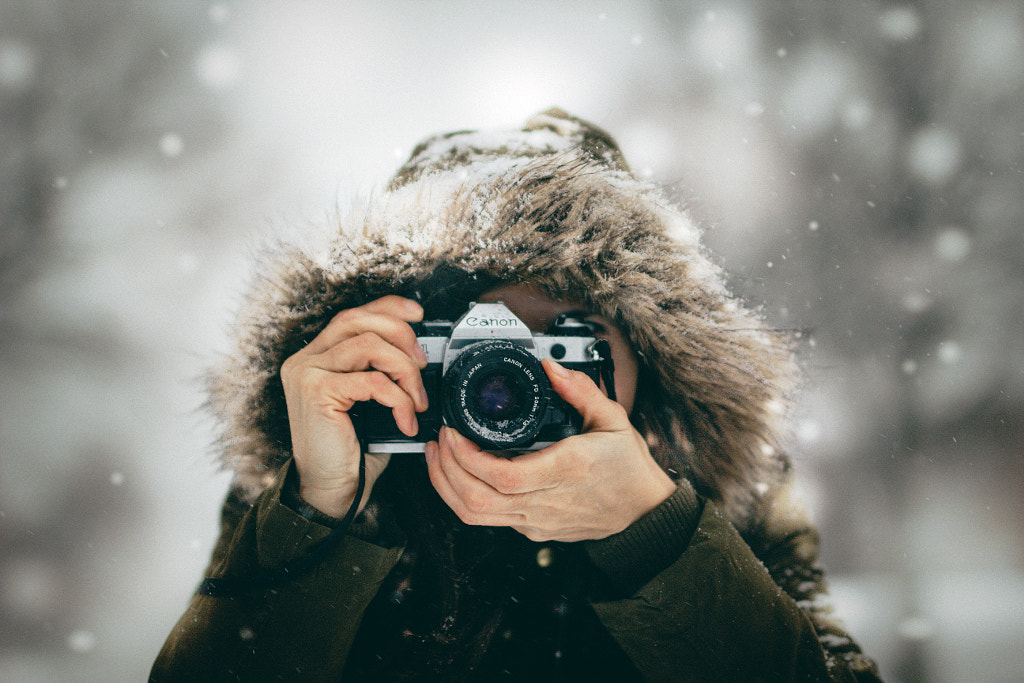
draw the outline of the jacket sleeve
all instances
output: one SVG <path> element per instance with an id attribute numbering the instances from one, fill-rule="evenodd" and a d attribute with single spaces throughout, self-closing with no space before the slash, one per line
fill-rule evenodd
<path id="1" fill-rule="evenodd" d="M 743 538 L 712 502 L 700 500 L 685 480 L 671 498 L 621 534 L 586 544 L 588 555 L 607 580 L 591 602 L 599 618 L 648 681 L 709 680 L 834 681 L 878 681 L 875 666 L 838 627 L 825 621 L 817 610 L 804 609 L 779 584 Z M 835 643 L 841 652 L 831 652 L 828 643 Z"/>
<path id="2" fill-rule="evenodd" d="M 305 575 L 274 588 L 232 597 L 194 596 L 162 648 L 151 671 L 150 681 L 257 680 L 277 676 L 315 680 L 337 680 L 365 609 L 402 553 L 402 546 L 384 547 L 349 534 L 334 548 L 327 559 Z M 278 567 L 303 554 L 329 534 L 330 529 L 285 504 L 281 499 L 291 464 L 282 468 L 274 482 L 248 510 L 230 496 L 224 511 L 221 538 L 215 549 L 209 571 L 212 576 L 248 576 Z"/>

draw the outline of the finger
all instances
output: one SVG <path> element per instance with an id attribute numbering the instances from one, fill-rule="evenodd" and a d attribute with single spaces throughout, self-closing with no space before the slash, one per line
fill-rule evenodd
<path id="1" fill-rule="evenodd" d="M 347 412 L 355 402 L 374 400 L 380 404 L 391 408 L 396 424 L 403 433 L 411 437 L 418 433 L 418 424 L 415 407 L 411 397 L 385 374 L 377 371 L 344 374 L 322 371 L 320 378 L 323 388 L 322 394 L 330 398 L 342 411 Z"/>
<path id="2" fill-rule="evenodd" d="M 619 431 L 630 427 L 628 416 L 622 406 L 608 398 L 591 378 L 584 373 L 570 370 L 550 359 L 544 359 L 542 363 L 553 388 L 557 394 L 578 411 L 583 418 L 583 431 Z"/>
<path id="3" fill-rule="evenodd" d="M 381 371 L 398 384 L 411 397 L 418 412 L 426 411 L 428 404 L 428 397 L 424 387 L 420 367 L 406 354 L 387 342 L 374 332 L 365 332 L 355 337 L 345 340 L 310 359 L 310 365 L 333 372 L 344 373 L 362 372 L 372 368 Z"/>
<path id="4" fill-rule="evenodd" d="M 552 530 L 534 527 L 520 526 L 511 528 L 534 542 L 544 542 L 555 541 L 569 543 L 600 538 L 600 535 L 595 535 L 594 531 L 586 528 L 575 528 Z"/>
<path id="5" fill-rule="evenodd" d="M 523 515 L 509 512 L 496 512 L 491 508 L 499 494 L 477 480 L 472 484 L 466 472 L 459 473 L 457 466 L 452 467 L 454 461 L 448 446 L 432 441 L 425 445 L 425 457 L 428 468 L 428 475 L 434 488 L 442 499 L 464 523 L 472 525 L 493 526 L 510 526 L 524 521 Z"/>
<path id="6" fill-rule="evenodd" d="M 529 540 L 538 543 L 546 542 L 552 540 L 547 533 L 533 527 L 519 526 L 512 526 L 513 530 L 524 536 Z"/>
<path id="7" fill-rule="evenodd" d="M 543 457 L 533 453 L 521 455 L 513 459 L 503 458 L 482 450 L 477 445 L 454 429 L 448 427 L 442 429 L 443 438 L 451 450 L 454 459 L 462 469 L 500 493 L 505 494 L 521 494 L 551 488 L 550 479 L 551 463 Z"/>
<path id="8" fill-rule="evenodd" d="M 421 367 L 426 364 L 426 356 L 418 342 L 415 334 L 408 322 L 394 316 L 357 309 L 351 309 L 337 314 L 307 347 L 305 351 L 312 354 L 320 353 L 342 341 L 366 332 L 373 332 L 420 363 Z"/>
<path id="9" fill-rule="evenodd" d="M 364 332 L 373 331 L 393 345 L 407 353 L 423 365 L 426 361 L 425 355 L 418 343 L 414 332 L 408 323 L 421 320 L 423 315 L 422 308 L 414 301 L 395 296 L 389 296 L 374 301 L 359 307 L 342 311 L 335 316 L 304 350 L 309 353 L 320 353 L 341 341 Z"/>
<path id="10" fill-rule="evenodd" d="M 423 310 L 419 303 L 411 299 L 396 295 L 386 295 L 371 301 L 359 307 L 370 312 L 392 315 L 408 322 L 413 322 L 421 320 L 423 315 Z"/>
<path id="11" fill-rule="evenodd" d="M 521 504 L 516 500 L 519 496 L 501 492 L 463 468 L 455 455 L 453 437 L 457 432 L 449 426 L 443 429 L 439 438 L 439 463 L 453 489 L 468 509 L 475 513 L 508 514 L 519 508 Z M 482 451 L 467 439 L 462 438 L 465 448 L 474 449 L 479 456 L 492 458 L 497 457 Z"/>

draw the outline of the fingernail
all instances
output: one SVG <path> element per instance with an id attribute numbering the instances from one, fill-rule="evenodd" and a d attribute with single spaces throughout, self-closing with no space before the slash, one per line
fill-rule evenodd
<path id="1" fill-rule="evenodd" d="M 556 375 L 563 378 L 568 378 L 570 375 L 569 371 L 557 362 L 549 359 L 550 366 Z"/>
<path id="2" fill-rule="evenodd" d="M 425 445 L 425 451 L 424 449 L 425 456 L 428 461 L 432 461 L 436 458 L 437 450 L 437 443 L 433 441 L 428 441 Z"/>
<path id="3" fill-rule="evenodd" d="M 421 305 L 414 301 L 410 299 L 406 299 L 404 303 L 407 310 L 412 314 L 416 315 L 421 313 L 422 309 Z"/>
<path id="4" fill-rule="evenodd" d="M 425 387 L 421 387 L 420 392 L 420 398 L 422 403 L 425 408 L 429 406 L 429 398 Z"/>
<path id="5" fill-rule="evenodd" d="M 455 429 L 448 426 L 442 427 L 442 432 L 446 441 L 453 443 L 457 442 L 459 438 L 459 434 Z"/>
<path id="6" fill-rule="evenodd" d="M 427 362 L 427 356 L 423 348 L 417 343 L 413 350 L 414 357 L 419 361 L 421 365 L 425 365 Z"/>

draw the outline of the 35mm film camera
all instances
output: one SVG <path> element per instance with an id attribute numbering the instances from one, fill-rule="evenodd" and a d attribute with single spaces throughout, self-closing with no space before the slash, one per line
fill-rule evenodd
<path id="1" fill-rule="evenodd" d="M 356 404 L 349 412 L 358 435 L 369 453 L 421 453 L 427 441 L 436 439 L 441 425 L 451 426 L 486 450 L 519 452 L 534 451 L 581 431 L 582 417 L 553 391 L 540 361 L 548 357 L 571 369 L 584 372 L 597 383 L 602 376 L 610 387 L 612 374 L 610 346 L 606 340 L 596 338 L 587 321 L 562 314 L 545 334 L 535 334 L 502 303 L 474 303 L 457 322 L 431 321 L 412 325 L 429 364 L 421 371 L 429 402 L 428 410 L 418 416 L 419 432 L 415 437 L 408 437 L 397 428 L 390 409 L 373 401 Z"/>

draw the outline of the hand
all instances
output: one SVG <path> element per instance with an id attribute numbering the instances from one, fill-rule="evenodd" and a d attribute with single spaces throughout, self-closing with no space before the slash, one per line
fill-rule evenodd
<path id="1" fill-rule="evenodd" d="M 360 445 L 348 412 L 354 403 L 371 399 L 391 408 L 398 428 L 409 437 L 418 432 L 416 413 L 427 409 L 427 397 L 419 370 L 426 366 L 426 357 L 409 323 L 421 320 L 424 312 L 416 302 L 396 296 L 386 296 L 359 307 L 339 312 L 310 343 L 283 363 L 281 371 L 288 411 L 294 458 L 299 476 L 300 494 L 307 503 L 324 513 L 336 517 L 342 517 L 353 501 L 358 486 Z M 373 485 L 388 463 L 389 455 L 366 455 L 366 486 L 360 509 L 365 505 Z"/>
<path id="2" fill-rule="evenodd" d="M 651 457 L 645 441 L 633 427 L 624 408 L 606 397 L 596 384 L 583 373 L 568 370 L 547 358 L 543 363 L 554 390 L 583 416 L 583 433 L 565 439 L 546 448 L 509 459 L 486 452 L 450 427 L 443 428 L 438 441 L 425 445 L 429 476 L 436 490 L 462 521 L 470 525 L 509 526 L 535 541 L 575 541 L 604 538 L 621 531 L 669 497 L 676 485 Z"/>

